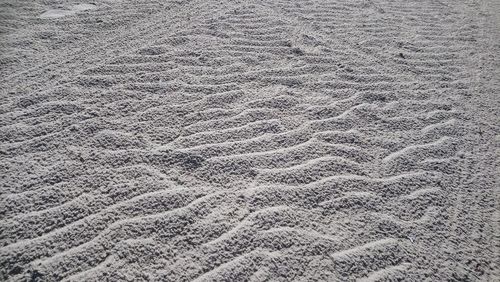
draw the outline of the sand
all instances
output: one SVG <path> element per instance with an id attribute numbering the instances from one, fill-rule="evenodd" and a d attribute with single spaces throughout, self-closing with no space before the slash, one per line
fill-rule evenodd
<path id="1" fill-rule="evenodd" d="M 0 281 L 500 281 L 499 215 L 500 3 L 494 0 L 311 0 L 289 1 L 182 0 L 162 1 L 115 0 L 84 2 L 67 0 L 5 0 L 0 2 Z"/>

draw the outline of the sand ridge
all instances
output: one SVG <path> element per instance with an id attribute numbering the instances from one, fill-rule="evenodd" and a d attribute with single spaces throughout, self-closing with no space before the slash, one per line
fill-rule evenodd
<path id="1" fill-rule="evenodd" d="M 162 2 L 125 0 L 84 3 L 72 1 L 7 1 L 1 18 L 2 34 L 0 118 L 0 280 L 13 281 L 359 281 L 494 281 L 498 279 L 498 116 L 498 60 L 491 59 L 498 49 L 493 3 L 468 1 L 371 1 L 361 0 L 245 1 L 179 0 Z"/>

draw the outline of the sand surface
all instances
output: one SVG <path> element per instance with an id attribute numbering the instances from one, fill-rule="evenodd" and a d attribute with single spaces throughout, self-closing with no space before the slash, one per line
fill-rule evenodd
<path id="1" fill-rule="evenodd" d="M 107 0 L 88 2 L 66 0 L 2 0 L 0 6 L 0 281 L 470 281 L 500 281 L 499 258 L 500 40 L 500 0 L 448 0 L 173 0 L 167 1 Z"/>

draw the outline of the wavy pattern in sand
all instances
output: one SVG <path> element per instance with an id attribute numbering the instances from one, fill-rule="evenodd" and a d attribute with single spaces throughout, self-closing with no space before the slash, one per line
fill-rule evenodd
<path id="1" fill-rule="evenodd" d="M 468 235 L 457 231 L 456 195 L 462 188 L 460 180 L 471 174 L 471 144 L 478 132 L 460 102 L 471 93 L 471 75 L 462 56 L 474 47 L 478 26 L 465 20 L 461 11 L 448 1 L 281 1 L 277 0 L 222 4 L 211 1 L 173 1 L 145 4 L 131 1 L 107 2 L 76 16 L 37 22 L 39 30 L 56 25 L 61 36 L 68 36 L 78 29 L 94 32 L 94 42 L 76 38 L 72 46 L 82 44 L 81 49 L 55 54 L 45 50 L 46 58 L 35 57 L 16 67 L 6 54 L 2 62 L 8 65 L 0 116 L 1 159 L 0 232 L 0 276 L 1 280 L 66 281 L 97 280 L 214 281 L 343 281 L 360 279 L 366 281 L 442 279 L 487 276 L 486 263 L 494 254 L 490 249 L 475 266 L 463 255 L 454 259 L 454 266 L 443 267 L 450 259 L 450 237 L 458 241 Z M 18 18 L 3 20 L 5 26 L 21 22 Z M 25 90 L 13 89 L 25 80 Z M 21 44 L 15 39 L 9 39 L 7 44 Z"/>

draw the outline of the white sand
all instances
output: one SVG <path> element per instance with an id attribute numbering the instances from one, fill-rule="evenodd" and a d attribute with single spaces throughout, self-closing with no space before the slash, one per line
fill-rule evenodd
<path id="1" fill-rule="evenodd" d="M 499 281 L 499 190 L 500 5 L 499 1 L 403 0 L 220 1 L 206 0 L 146 1 L 131 0 L 84 2 L 66 0 L 34 1 L 5 0 L 0 2 L 0 188 L 0 280 L 13 281 L 433 281 Z"/>
<path id="2" fill-rule="evenodd" d="M 77 4 L 79 5 L 74 5 L 70 7 L 71 8 L 67 10 L 59 9 L 48 10 L 41 14 L 40 18 L 44 19 L 53 18 L 59 18 L 74 15 L 78 12 L 84 11 L 96 8 L 96 5 L 92 4 Z"/>

